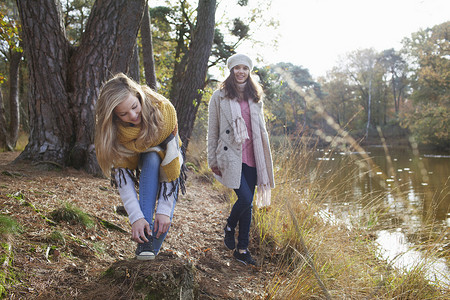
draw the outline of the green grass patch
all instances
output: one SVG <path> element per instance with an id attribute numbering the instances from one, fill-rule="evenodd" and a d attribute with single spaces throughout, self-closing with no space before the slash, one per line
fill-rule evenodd
<path id="1" fill-rule="evenodd" d="M 11 266 L 13 259 L 13 254 L 11 244 L 2 242 L 0 245 L 0 264 L 2 267 L 0 270 L 0 299 L 4 299 L 7 295 L 7 287 L 17 283 L 16 275 L 13 268 Z"/>
<path id="2" fill-rule="evenodd" d="M 7 194 L 7 197 L 12 198 L 20 202 L 24 201 L 25 196 L 20 192 L 18 192 L 11 194 Z"/>
<path id="3" fill-rule="evenodd" d="M 52 244 L 59 245 L 65 245 L 66 243 L 66 241 L 64 235 L 61 231 L 57 230 L 54 230 L 46 239 L 47 242 Z"/>
<path id="4" fill-rule="evenodd" d="M 70 224 L 77 225 L 82 225 L 87 228 L 91 228 L 95 226 L 95 222 L 87 213 L 83 212 L 80 208 L 76 207 L 69 203 L 65 203 L 63 207 L 57 209 L 50 213 L 50 218 L 56 222 L 66 222 Z"/>
<path id="5" fill-rule="evenodd" d="M 193 171 L 198 172 L 199 170 L 199 169 L 194 163 L 190 162 L 186 162 L 185 164 L 188 169 L 192 169 Z"/>
<path id="6" fill-rule="evenodd" d="M 4 236 L 10 234 L 15 234 L 20 233 L 21 229 L 21 228 L 17 222 L 12 218 L 8 216 L 4 215 L 0 215 L 0 236 Z"/>

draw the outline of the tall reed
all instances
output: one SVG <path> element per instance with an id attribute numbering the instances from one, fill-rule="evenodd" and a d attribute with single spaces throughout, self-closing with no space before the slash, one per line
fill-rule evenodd
<path id="1" fill-rule="evenodd" d="M 341 201 L 347 196 L 338 185 L 331 184 L 332 181 L 346 182 L 355 180 L 354 176 L 361 176 L 358 172 L 343 174 L 341 169 L 329 170 L 326 161 L 317 161 L 317 157 L 326 158 L 331 149 L 321 150 L 307 146 L 310 142 L 293 143 L 286 138 L 281 140 L 273 150 L 277 186 L 273 191 L 271 209 L 255 209 L 253 233 L 259 241 L 260 263 L 270 260 L 278 263 L 277 273 L 267 288 L 268 299 L 402 299 L 445 299 L 447 295 L 445 290 L 430 283 L 426 278 L 426 263 L 420 264 L 408 272 L 393 268 L 385 261 L 381 259 L 374 241 L 375 235 L 369 230 L 376 225 L 378 216 L 385 212 L 381 200 L 387 195 L 381 194 L 362 195 L 361 214 L 354 217 L 333 214 L 327 210 L 327 204 L 331 201 Z M 342 166 L 346 164 L 356 165 L 353 169 L 358 170 L 357 162 L 349 157 Z M 320 175 L 332 171 L 325 179 Z M 313 161 L 318 162 L 313 169 L 310 165 Z"/>
<path id="2" fill-rule="evenodd" d="M 336 149 L 359 152 L 360 159 L 345 161 L 354 165 L 355 172 L 344 173 L 337 170 L 321 169 L 321 163 L 311 169 L 306 166 L 314 160 L 314 153 L 319 150 L 305 146 L 312 143 L 302 141 L 294 144 L 286 141 L 274 150 L 276 177 L 279 187 L 273 191 L 273 204 L 271 208 L 257 211 L 255 218 L 256 230 L 259 235 L 261 254 L 278 260 L 279 266 L 277 275 L 267 289 L 268 299 L 303 299 L 324 298 L 347 299 L 445 299 L 449 296 L 447 288 L 429 282 L 426 278 L 426 271 L 430 265 L 425 261 L 411 270 L 393 268 L 387 261 L 382 260 L 373 241 L 374 236 L 368 229 L 377 224 L 378 217 L 388 211 L 381 200 L 387 198 L 388 194 L 373 194 L 369 193 L 361 194 L 361 214 L 354 219 L 347 216 L 337 216 L 327 211 L 326 203 L 345 199 L 345 192 L 332 184 L 335 177 L 340 182 L 353 181 L 353 176 L 361 176 L 358 172 L 367 174 L 382 187 L 386 187 L 386 182 L 393 174 L 392 166 L 386 174 L 376 165 L 360 145 L 326 113 L 321 104 L 311 91 L 305 91 L 295 84 L 290 75 L 280 68 L 280 73 L 292 89 L 304 98 L 309 105 L 315 109 L 318 116 L 323 118 L 338 134 L 334 137 L 327 136 L 319 130 L 315 134 L 328 142 L 332 148 L 324 149 L 322 158 Z M 400 185 L 395 179 L 389 193 L 407 209 L 414 209 L 402 194 Z M 321 175 L 327 172 L 332 172 L 326 176 L 328 182 L 323 182 Z M 427 252 L 432 256 L 437 252 Z"/>

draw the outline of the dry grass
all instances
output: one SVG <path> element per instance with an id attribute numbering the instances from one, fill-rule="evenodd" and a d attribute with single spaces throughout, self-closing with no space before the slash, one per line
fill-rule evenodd
<path id="1" fill-rule="evenodd" d="M 319 161 L 312 171 L 310 165 L 315 159 L 317 149 L 309 147 L 313 142 L 309 140 L 293 143 L 286 137 L 276 137 L 278 146 L 272 148 L 277 188 L 272 191 L 272 204 L 269 209 L 254 209 L 254 223 L 252 234 L 257 239 L 260 263 L 277 262 L 277 272 L 266 288 L 267 299 L 438 299 L 444 299 L 450 295 L 444 288 L 430 284 L 425 278 L 427 267 L 425 262 L 406 272 L 396 269 L 380 258 L 373 230 L 379 229 L 378 219 L 388 210 L 382 200 L 387 196 L 383 193 L 369 193 L 361 196 L 360 205 L 363 209 L 361 214 L 340 219 L 326 210 L 326 204 L 344 200 L 349 196 L 342 192 L 342 186 L 354 181 L 356 176 L 361 176 L 361 170 L 369 171 L 367 157 L 356 160 L 349 158 L 343 163 L 353 165 L 355 171 L 342 175 L 342 170 L 334 170 L 325 178 L 320 175 L 329 171 L 323 161 Z M 190 143 L 190 153 L 204 153 L 200 156 L 188 160 L 196 161 L 204 177 L 211 179 L 211 173 L 206 165 L 205 142 Z M 231 205 L 235 200 L 235 194 L 213 181 L 215 189 L 221 189 Z M 429 251 L 424 254 L 431 256 L 436 254 L 436 242 L 440 239 L 435 237 L 426 242 Z M 320 154 L 325 157 L 334 151 L 325 150 Z M 383 182 L 385 178 L 380 176 L 379 181 Z M 332 185 L 332 181 L 341 183 Z M 404 197 L 399 196 L 399 202 Z"/>
<path id="2" fill-rule="evenodd" d="M 405 273 L 392 267 L 386 262 L 379 259 L 373 234 L 368 230 L 376 224 L 377 215 L 384 212 L 378 205 L 383 195 L 366 195 L 363 206 L 368 212 L 363 219 L 348 220 L 344 222 L 331 214 L 325 213 L 324 203 L 328 201 L 337 201 L 344 196 L 337 192 L 337 187 L 332 187 L 321 181 L 320 174 L 324 171 L 319 163 L 314 172 L 308 171 L 308 164 L 313 158 L 314 151 L 301 144 L 291 144 L 287 140 L 273 151 L 275 159 L 277 188 L 273 190 L 272 199 L 273 203 L 270 210 L 259 210 L 255 215 L 255 233 L 259 235 L 261 251 L 279 261 L 279 271 L 267 289 L 270 299 L 418 299 L 443 299 L 449 296 L 449 292 L 442 288 L 431 284 L 425 279 L 426 267 L 425 263 Z M 354 174 L 347 174 L 348 178 L 339 178 L 339 180 L 353 180 Z M 294 230 L 297 222 L 299 231 Z M 349 165 L 356 162 L 348 161 Z M 335 170 L 337 177 L 339 172 Z"/>
<path id="3" fill-rule="evenodd" d="M 267 289 L 270 299 L 323 299 L 447 299 L 450 295 L 448 289 L 430 283 L 426 278 L 426 271 L 430 260 L 425 260 L 411 270 L 398 270 L 379 258 L 374 238 L 369 229 L 377 225 L 378 216 L 386 211 L 386 207 L 380 206 L 384 194 L 363 194 L 360 205 L 367 213 L 354 219 L 340 220 L 331 214 L 327 214 L 324 205 L 326 201 L 333 202 L 344 196 L 336 186 L 332 186 L 333 176 L 342 176 L 338 169 L 327 176 L 329 182 L 322 182 L 321 175 L 324 171 L 319 164 L 313 169 L 307 167 L 313 160 L 314 149 L 307 148 L 308 141 L 302 141 L 294 145 L 286 141 L 280 143 L 280 147 L 274 150 L 277 188 L 273 191 L 273 204 L 271 209 L 258 212 L 255 217 L 256 230 L 260 237 L 260 245 L 263 253 L 268 253 L 279 259 L 279 272 Z M 376 173 L 380 186 L 384 187 L 387 176 L 392 175 L 392 167 L 385 173 L 374 163 L 359 144 L 325 112 L 320 102 L 311 91 L 305 91 L 296 85 L 289 74 L 280 69 L 278 70 L 291 88 L 305 99 L 308 104 L 316 110 L 318 116 L 324 119 L 337 133 L 336 137 L 327 136 L 323 132 L 315 131 L 319 137 L 330 144 L 333 149 L 357 151 L 361 156 L 360 160 L 346 162 L 355 165 L 355 169 Z M 397 182 L 392 189 L 396 201 L 402 201 L 406 208 L 411 208 Z M 352 179 L 358 175 L 351 172 L 338 179 L 341 183 Z M 438 253 L 432 245 L 424 256 L 434 256 Z M 436 245 L 436 238 L 427 240 L 427 244 Z M 413 150 L 417 153 L 417 145 L 412 141 Z M 389 153 L 385 153 L 391 166 Z M 446 252 L 448 257 L 448 249 L 440 252 Z M 381 130 L 380 137 L 384 141 Z"/>

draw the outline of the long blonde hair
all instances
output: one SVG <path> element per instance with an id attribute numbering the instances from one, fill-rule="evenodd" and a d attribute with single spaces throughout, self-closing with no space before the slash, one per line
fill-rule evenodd
<path id="1" fill-rule="evenodd" d="M 128 98 L 130 94 L 138 98 L 142 107 L 141 114 L 141 129 L 137 140 L 141 140 L 147 144 L 157 139 L 163 120 L 162 114 L 158 108 L 158 104 L 166 99 L 151 89 L 147 86 L 138 84 L 123 73 L 119 73 L 103 84 L 96 105 L 96 116 L 95 137 L 94 141 L 96 150 L 97 160 L 104 174 L 109 177 L 111 169 L 118 160 L 133 155 L 131 151 L 120 145 L 117 138 L 117 124 L 120 120 L 114 113 L 115 107 Z"/>

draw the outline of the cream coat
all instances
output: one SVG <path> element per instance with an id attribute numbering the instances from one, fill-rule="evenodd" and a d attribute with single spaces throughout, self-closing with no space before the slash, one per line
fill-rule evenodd
<path id="1" fill-rule="evenodd" d="M 236 189 L 240 187 L 242 167 L 242 145 L 235 142 L 234 132 L 232 126 L 232 117 L 230 104 L 230 100 L 226 98 L 224 90 L 216 90 L 211 97 L 209 104 L 208 135 L 208 164 L 210 168 L 214 167 L 218 167 L 223 176 L 215 176 L 217 180 L 229 188 Z M 258 138 L 261 136 L 269 181 L 271 188 L 275 187 L 273 171 L 273 166 L 268 134 L 265 125 L 262 101 L 256 103 L 253 101 L 249 101 L 252 124 L 253 139 Z"/>

